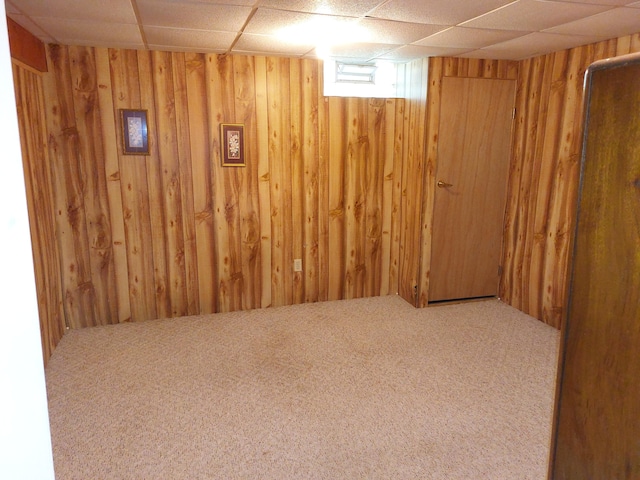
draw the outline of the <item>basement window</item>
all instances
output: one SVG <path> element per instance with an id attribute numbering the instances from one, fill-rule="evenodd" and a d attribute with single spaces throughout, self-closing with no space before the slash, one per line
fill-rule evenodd
<path id="1" fill-rule="evenodd" d="M 402 97 L 399 93 L 402 89 L 398 87 L 404 85 L 404 65 L 391 62 L 380 61 L 363 63 L 352 63 L 344 62 L 333 59 L 325 59 L 324 64 L 324 96 L 379 98 L 393 98 Z"/>
<path id="2" fill-rule="evenodd" d="M 376 64 L 352 64 L 336 61 L 335 64 L 336 83 L 352 83 L 364 85 L 375 85 L 375 76 L 377 68 Z"/>

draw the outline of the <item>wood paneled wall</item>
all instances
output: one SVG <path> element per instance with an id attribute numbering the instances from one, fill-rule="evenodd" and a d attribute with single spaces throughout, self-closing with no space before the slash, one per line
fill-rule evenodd
<path id="1" fill-rule="evenodd" d="M 588 66 L 596 60 L 640 51 L 640 33 L 538 57 L 520 62 L 516 102 L 517 112 L 505 225 L 503 274 L 500 289 L 502 299 L 511 305 L 559 329 L 565 311 L 569 256 L 574 226 L 581 149 L 582 97 L 584 74 Z"/>
<path id="2" fill-rule="evenodd" d="M 412 291 L 418 275 L 418 265 L 405 252 L 419 252 L 419 213 L 421 182 L 424 93 L 415 100 L 322 97 L 322 64 L 314 60 L 49 46 L 49 72 L 43 78 L 49 160 L 40 166 L 49 174 L 56 235 L 42 234 L 57 245 L 59 275 L 66 322 L 71 328 L 112 323 L 397 293 L 404 278 L 414 282 L 403 290 Z M 122 155 L 119 112 L 123 108 L 148 110 L 151 153 L 147 156 Z M 247 167 L 221 167 L 218 127 L 222 123 L 244 123 Z M 426 60 L 410 67 L 412 79 L 426 80 Z M 293 259 L 303 259 L 303 272 L 293 272 Z"/>
<path id="3" fill-rule="evenodd" d="M 421 272 L 418 290 L 417 307 L 426 307 L 428 303 L 431 256 L 432 252 L 431 244 L 437 167 L 440 111 L 447 108 L 441 101 L 442 78 L 449 77 L 516 79 L 518 74 L 518 62 L 512 61 L 433 57 L 429 59 L 426 128 L 427 129 L 425 150 L 426 154 L 426 163 L 421 207 L 422 213 L 420 266 Z"/>
<path id="4" fill-rule="evenodd" d="M 504 272 L 500 287 L 502 300 L 558 328 L 564 309 L 569 246 L 574 217 L 580 140 L 582 77 L 587 66 L 595 60 L 640 50 L 639 34 L 518 62 L 439 58 L 415 62 L 408 67 L 409 93 L 408 99 L 323 98 L 321 63 L 311 60 L 138 51 L 57 46 L 48 48 L 49 72 L 40 77 L 19 66 L 14 67 L 36 262 L 39 298 L 46 358 L 67 326 L 74 327 L 396 293 L 417 306 L 427 306 L 438 127 L 441 81 L 444 76 L 518 78 L 517 111 L 505 228 Z M 150 156 L 122 155 L 119 108 L 143 108 L 149 111 Z M 247 164 L 246 168 L 221 167 L 218 128 L 220 122 L 245 123 Z M 293 258 L 303 259 L 303 272 L 293 272 Z"/>
<path id="5" fill-rule="evenodd" d="M 29 218 L 32 242 L 37 295 L 43 353 L 45 364 L 64 333 L 65 327 L 59 269 L 59 259 L 56 241 L 53 205 L 52 183 L 50 175 L 48 151 L 46 147 L 47 137 L 44 118 L 45 110 L 41 75 L 36 73 L 20 64 L 13 63 L 13 72 L 24 168 L 28 207 L 30 214 Z"/>

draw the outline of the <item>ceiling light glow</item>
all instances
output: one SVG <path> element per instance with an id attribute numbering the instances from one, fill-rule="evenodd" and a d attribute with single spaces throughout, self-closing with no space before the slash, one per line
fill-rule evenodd
<path id="1" fill-rule="evenodd" d="M 316 47 L 317 56 L 327 56 L 333 46 L 367 42 L 371 36 L 367 30 L 359 26 L 352 23 L 334 21 L 328 17 L 319 17 L 309 22 L 292 25 L 284 28 L 277 32 L 276 35 L 280 40 L 295 44 L 312 45 Z"/>

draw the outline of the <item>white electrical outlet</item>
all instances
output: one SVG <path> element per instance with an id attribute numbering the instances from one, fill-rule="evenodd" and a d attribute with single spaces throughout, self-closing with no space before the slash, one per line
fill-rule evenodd
<path id="1" fill-rule="evenodd" d="M 302 272 L 302 259 L 294 259 L 294 272 Z"/>

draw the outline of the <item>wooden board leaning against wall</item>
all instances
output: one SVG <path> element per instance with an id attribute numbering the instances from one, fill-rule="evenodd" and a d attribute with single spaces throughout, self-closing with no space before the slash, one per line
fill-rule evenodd
<path id="1" fill-rule="evenodd" d="M 43 78 L 52 195 L 55 213 L 58 264 L 66 322 L 70 328 L 176 316 L 398 293 L 404 279 L 414 282 L 403 290 L 412 292 L 417 276 L 421 176 L 403 174 L 409 169 L 422 169 L 424 94 L 408 99 L 323 98 L 321 63 L 311 60 L 138 51 L 59 46 L 48 46 L 50 73 Z M 123 155 L 119 109 L 127 108 L 148 111 L 150 155 Z M 244 124 L 246 168 L 220 166 L 219 123 Z M 426 82 L 426 62 L 417 62 L 411 76 Z M 303 272 L 293 272 L 293 259 L 303 260 Z"/>

